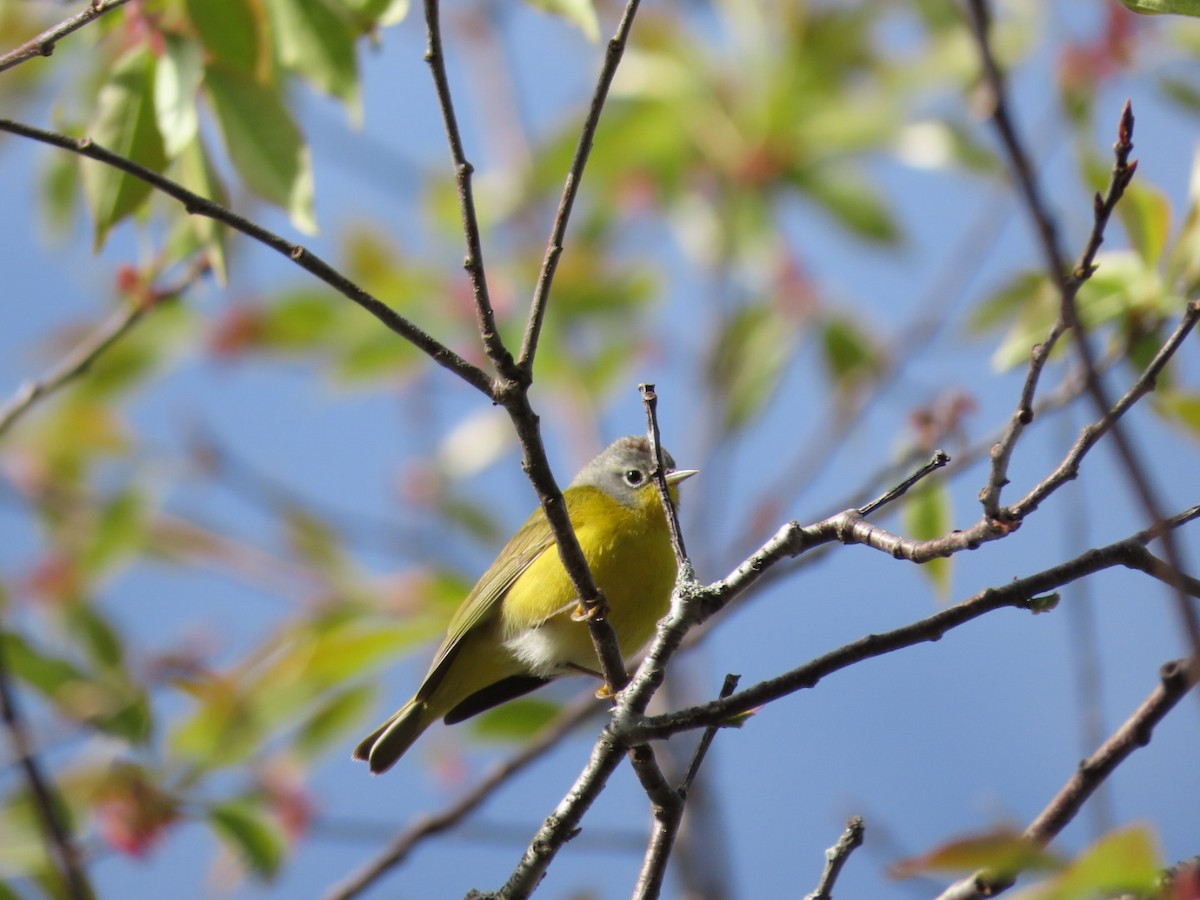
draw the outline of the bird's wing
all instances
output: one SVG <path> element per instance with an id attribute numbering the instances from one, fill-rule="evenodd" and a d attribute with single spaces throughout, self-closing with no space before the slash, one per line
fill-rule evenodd
<path id="1" fill-rule="evenodd" d="M 480 625 L 499 613 L 502 599 L 514 583 L 533 561 L 554 545 L 553 535 L 543 514 L 539 508 L 512 537 L 478 581 L 451 619 L 446 637 L 436 654 L 428 673 L 418 692 L 418 697 L 428 697 L 441 680 L 466 636 Z"/>

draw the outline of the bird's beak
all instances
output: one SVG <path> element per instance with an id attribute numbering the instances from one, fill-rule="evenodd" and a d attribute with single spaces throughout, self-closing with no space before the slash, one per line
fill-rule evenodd
<path id="1" fill-rule="evenodd" d="M 670 472 L 665 475 L 665 480 L 668 485 L 672 486 L 679 483 L 696 474 L 698 474 L 699 470 L 676 470 Z"/>

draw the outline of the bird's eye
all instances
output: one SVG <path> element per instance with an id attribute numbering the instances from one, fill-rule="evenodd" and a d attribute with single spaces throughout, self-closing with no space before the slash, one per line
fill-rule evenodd
<path id="1" fill-rule="evenodd" d="M 624 479 L 628 485 L 636 487 L 642 483 L 644 479 L 643 473 L 640 470 L 632 469 L 625 472 Z"/>

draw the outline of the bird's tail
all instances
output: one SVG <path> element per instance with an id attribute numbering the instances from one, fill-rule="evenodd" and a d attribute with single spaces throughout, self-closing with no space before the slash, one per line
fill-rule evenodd
<path id="1" fill-rule="evenodd" d="M 367 737 L 357 746 L 353 754 L 354 759 L 368 762 L 371 774 L 380 774 L 393 766 L 432 722 L 427 715 L 427 703 L 414 698 Z"/>

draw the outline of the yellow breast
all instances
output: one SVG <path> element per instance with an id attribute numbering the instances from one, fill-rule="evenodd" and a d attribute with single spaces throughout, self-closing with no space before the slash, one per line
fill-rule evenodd
<path id="1" fill-rule="evenodd" d="M 608 601 L 611 621 L 623 654 L 628 658 L 648 641 L 658 620 L 666 613 L 676 574 L 676 564 L 659 498 L 651 485 L 639 492 L 639 503 L 633 508 L 622 505 L 597 488 L 577 487 L 566 492 L 568 513 L 593 577 Z M 586 624 L 570 619 L 578 597 L 553 546 L 534 561 L 511 588 L 503 603 L 503 624 L 506 646 L 536 674 L 548 676 L 561 673 L 565 663 L 595 671 L 599 667 Z"/>

